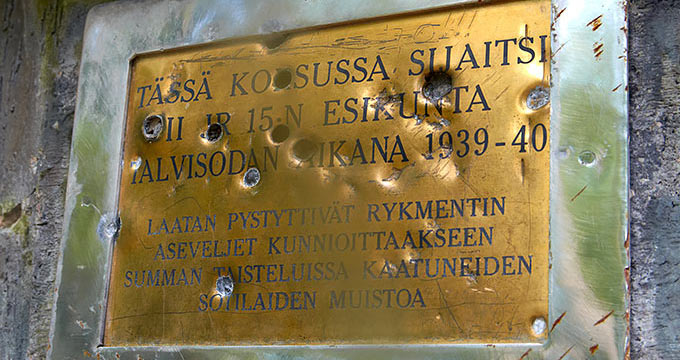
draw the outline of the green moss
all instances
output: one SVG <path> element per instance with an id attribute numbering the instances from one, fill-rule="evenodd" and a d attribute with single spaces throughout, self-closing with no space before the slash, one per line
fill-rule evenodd
<path id="1" fill-rule="evenodd" d="M 0 214 L 3 214 L 8 212 L 14 208 L 18 203 L 14 201 L 10 200 L 5 200 L 0 202 Z"/>
<path id="2" fill-rule="evenodd" d="M 43 45 L 40 52 L 40 63 L 39 78 L 42 89 L 51 89 L 54 82 L 55 75 L 52 69 L 57 68 L 56 41 L 57 27 L 59 7 L 57 3 L 47 0 L 36 0 L 37 18 L 42 22 L 35 25 L 36 29 L 41 29 L 44 36 Z"/>
<path id="3" fill-rule="evenodd" d="M 40 73 L 39 78 L 43 89 L 49 89 L 53 87 L 55 76 L 54 69 L 58 69 L 58 50 L 57 46 L 60 37 L 63 37 L 65 26 L 59 19 L 70 19 L 75 7 L 90 8 L 95 5 L 111 1 L 113 0 L 63 0 L 59 1 L 49 0 L 35 0 L 35 5 L 37 13 L 41 23 L 36 24 L 36 29 L 41 29 L 44 37 L 43 44 L 40 55 Z M 80 58 L 80 52 L 77 52 L 76 58 Z"/>
<path id="4" fill-rule="evenodd" d="M 26 214 L 22 214 L 22 216 L 12 225 L 10 229 L 15 233 L 19 235 L 26 235 L 28 231 L 29 227 L 29 222 L 28 217 Z"/>

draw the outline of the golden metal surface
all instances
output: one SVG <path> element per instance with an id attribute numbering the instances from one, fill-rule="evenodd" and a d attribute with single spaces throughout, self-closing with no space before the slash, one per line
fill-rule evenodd
<path id="1" fill-rule="evenodd" d="M 486 343 L 544 342 L 548 310 L 549 110 L 545 89 L 549 88 L 550 5 L 548 1 L 523 1 L 454 8 L 297 32 L 280 37 L 252 38 L 143 55 L 132 61 L 119 206 L 122 227 L 114 249 L 105 328 L 104 345 L 194 345 Z"/>

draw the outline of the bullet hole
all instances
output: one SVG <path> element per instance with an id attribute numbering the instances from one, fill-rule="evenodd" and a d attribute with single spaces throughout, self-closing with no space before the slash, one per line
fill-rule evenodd
<path id="1" fill-rule="evenodd" d="M 107 242 L 114 240 L 117 236 L 120 229 L 121 223 L 120 219 L 117 214 L 111 213 L 107 213 L 102 215 L 98 224 L 97 229 L 97 234 L 100 240 Z"/>
<path id="2" fill-rule="evenodd" d="M 223 127 L 221 124 L 217 123 L 213 123 L 208 126 L 208 127 L 206 131 L 205 137 L 208 142 L 212 143 L 216 142 L 222 138 L 223 134 Z"/>
<path id="3" fill-rule="evenodd" d="M 279 69 L 275 75 L 274 78 L 273 82 L 274 86 L 277 90 L 279 90 L 287 88 L 290 84 L 292 80 L 292 72 L 288 69 Z"/>
<path id="4" fill-rule="evenodd" d="M 141 166 L 142 162 L 142 159 L 138 156 L 134 158 L 131 161 L 130 166 L 131 164 L 131 169 L 134 171 L 138 170 Z"/>
<path id="5" fill-rule="evenodd" d="M 580 164 L 585 166 L 590 167 L 594 165 L 596 158 L 596 156 L 592 151 L 586 150 L 582 152 L 578 155 L 578 160 Z"/>
<path id="6" fill-rule="evenodd" d="M 526 104 L 529 109 L 533 110 L 537 110 L 543 107 L 549 103 L 550 99 L 550 94 L 548 89 L 542 86 L 537 86 L 531 91 L 527 97 Z"/>
<path id="7" fill-rule="evenodd" d="M 313 156 L 316 151 L 316 145 L 312 142 L 306 139 L 299 139 L 293 146 L 292 151 L 293 149 L 293 154 L 298 160 L 303 161 L 307 161 Z"/>
<path id="8" fill-rule="evenodd" d="M 263 42 L 263 43 L 268 49 L 272 50 L 277 48 L 282 44 L 288 39 L 288 35 L 287 34 L 279 33 L 274 33 L 276 34 L 271 34 L 264 37 Z"/>
<path id="9" fill-rule="evenodd" d="M 547 324 L 544 318 L 540 317 L 534 319 L 532 323 L 531 328 L 532 331 L 535 336 L 540 336 L 545 332 L 547 328 Z"/>
<path id="10" fill-rule="evenodd" d="M 435 103 L 442 99 L 443 97 L 447 95 L 453 90 L 452 79 L 450 75 L 445 72 L 441 71 L 436 71 L 429 74 L 425 76 L 425 82 L 422 88 L 422 93 L 430 102 Z"/>
<path id="11" fill-rule="evenodd" d="M 271 134 L 271 138 L 274 143 L 281 143 L 283 142 L 289 137 L 290 133 L 289 127 L 283 124 L 279 124 L 281 125 L 277 125 L 272 131 Z"/>
<path id="12" fill-rule="evenodd" d="M 233 293 L 234 285 L 233 279 L 232 279 L 230 275 L 226 275 L 228 276 L 221 276 L 217 279 L 216 284 L 216 291 L 223 297 L 229 297 Z"/>
<path id="13" fill-rule="evenodd" d="M 260 179 L 260 173 L 258 169 L 256 168 L 249 168 L 245 173 L 243 179 L 243 185 L 248 188 L 254 187 L 255 186 L 259 183 Z"/>
<path id="14" fill-rule="evenodd" d="M 149 115 L 144 119 L 142 127 L 143 136 L 147 141 L 152 142 L 158 140 L 163 130 L 164 126 L 164 118 L 160 115 Z"/>

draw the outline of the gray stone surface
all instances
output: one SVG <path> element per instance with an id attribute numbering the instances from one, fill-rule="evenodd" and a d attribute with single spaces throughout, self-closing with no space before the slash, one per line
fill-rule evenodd
<path id="1" fill-rule="evenodd" d="M 82 33 L 87 10 L 98 1 L 73 0 L 46 1 L 2 0 L 0 4 L 0 172 L 0 324 L 0 359 L 42 359 L 46 354 L 63 213 L 64 193 L 71 135 Z M 631 0 L 629 11 L 631 211 L 631 357 L 637 359 L 680 359 L 680 251 L 680 109 L 680 1 Z"/>
<path id="2" fill-rule="evenodd" d="M 629 58 L 631 209 L 631 326 L 632 358 L 663 359 L 680 358 L 680 226 L 680 33 L 677 28 L 680 23 L 680 1 L 632 0 L 629 9 Z"/>
<path id="3" fill-rule="evenodd" d="M 0 4 L 0 58 L 0 217 L 0 336 L 0 359 L 43 359 L 46 355 L 62 226 L 64 199 L 83 29 L 87 11 L 96 1 L 44 1 L 2 0 Z"/>

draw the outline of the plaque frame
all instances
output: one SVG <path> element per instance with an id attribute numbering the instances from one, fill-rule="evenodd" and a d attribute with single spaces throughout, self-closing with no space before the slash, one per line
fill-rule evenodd
<path id="1" fill-rule="evenodd" d="M 130 59 L 136 54 L 232 38 L 264 34 L 475 2 L 468 0 L 400 0 L 389 3 L 346 0 L 341 7 L 328 2 L 308 2 L 304 0 L 266 1 L 259 3 L 228 0 L 146 1 L 138 2 L 123 1 L 97 6 L 88 15 L 84 38 L 65 207 L 64 226 L 50 336 L 49 357 L 54 359 L 73 358 L 129 359 L 148 358 L 176 359 L 259 358 L 457 358 L 476 359 L 499 358 L 626 358 L 629 352 L 628 153 L 627 1 L 599 0 L 552 0 L 550 227 L 551 259 L 548 340 L 541 344 L 436 345 L 244 346 L 101 347 L 112 241 L 117 233 L 117 204 L 123 133 Z"/>

